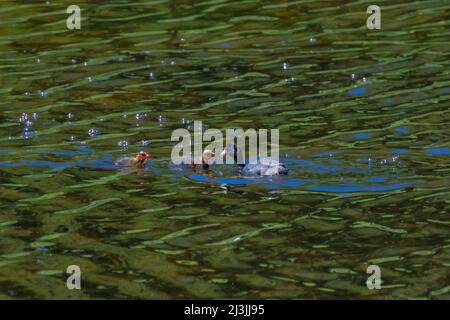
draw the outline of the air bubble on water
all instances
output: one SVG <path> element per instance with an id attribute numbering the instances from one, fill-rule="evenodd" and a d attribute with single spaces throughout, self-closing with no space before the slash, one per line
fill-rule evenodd
<path id="1" fill-rule="evenodd" d="M 297 82 L 299 80 L 298 77 L 292 76 L 294 77 L 292 77 L 285 79 L 286 82 L 291 83 Z"/>
<path id="2" fill-rule="evenodd" d="M 36 132 L 33 128 L 32 126 L 32 122 L 30 121 L 26 121 L 25 125 L 22 131 L 21 137 L 26 139 L 31 138 L 33 138 L 37 136 Z"/>
<path id="3" fill-rule="evenodd" d="M 170 65 L 176 65 L 176 60 L 171 60 L 170 63 Z"/>
<path id="4" fill-rule="evenodd" d="M 137 113 L 135 116 L 136 120 L 141 120 L 146 118 L 147 116 L 147 114 L 145 113 Z"/>
<path id="5" fill-rule="evenodd" d="M 25 127 L 22 132 L 22 135 L 26 137 L 28 136 L 31 131 L 30 128 L 26 127 Z"/>
<path id="6" fill-rule="evenodd" d="M 19 118 L 19 122 L 24 122 L 28 121 L 28 114 L 26 113 L 22 113 L 21 117 Z"/>
<path id="7" fill-rule="evenodd" d="M 100 134 L 100 130 L 99 130 L 95 128 L 90 128 L 88 131 L 88 135 L 92 137 L 98 136 Z"/>
<path id="8" fill-rule="evenodd" d="M 39 96 L 44 97 L 48 96 L 48 95 L 45 91 L 41 90 L 38 91 Z"/>
<path id="9" fill-rule="evenodd" d="M 157 119 L 159 123 L 163 123 L 166 119 L 167 118 L 163 115 L 159 115 L 158 114 Z"/>
<path id="10" fill-rule="evenodd" d="M 124 149 L 126 149 L 127 148 L 129 144 L 128 141 L 124 140 L 120 140 L 118 143 L 118 146 Z"/>

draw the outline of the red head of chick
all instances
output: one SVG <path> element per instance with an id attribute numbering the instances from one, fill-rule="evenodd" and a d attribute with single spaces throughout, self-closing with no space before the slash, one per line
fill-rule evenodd
<path id="1" fill-rule="evenodd" d="M 139 166 L 143 166 L 144 165 L 144 161 L 149 157 L 149 154 L 143 151 L 141 151 L 137 154 L 136 154 L 135 158 L 134 158 L 136 162 Z"/>

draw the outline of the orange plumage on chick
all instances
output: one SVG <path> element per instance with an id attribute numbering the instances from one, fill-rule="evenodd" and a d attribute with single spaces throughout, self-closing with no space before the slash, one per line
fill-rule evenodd
<path id="1" fill-rule="evenodd" d="M 140 168 L 144 167 L 144 163 L 145 161 L 149 156 L 149 154 L 143 151 L 141 151 L 133 157 L 125 157 L 118 160 L 117 163 L 119 165 L 133 167 L 140 167 Z"/>

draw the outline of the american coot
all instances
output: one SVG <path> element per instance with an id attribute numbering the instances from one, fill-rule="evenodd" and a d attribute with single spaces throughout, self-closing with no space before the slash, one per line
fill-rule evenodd
<path id="1" fill-rule="evenodd" d="M 123 166 L 134 167 L 143 168 L 145 160 L 149 157 L 149 154 L 143 151 L 141 151 L 133 157 L 124 157 L 117 160 L 116 165 Z"/>
<path id="2" fill-rule="evenodd" d="M 284 164 L 276 160 L 267 158 L 258 159 L 257 163 L 242 164 L 238 164 L 240 174 L 246 176 L 262 176 L 285 175 L 288 173 L 288 170 Z M 234 162 L 239 163 L 238 159 L 242 159 L 242 153 L 239 147 L 235 144 L 230 144 L 222 151 L 221 155 L 222 157 L 226 155 L 233 156 Z"/>
<path id="3" fill-rule="evenodd" d="M 211 159 L 215 157 L 216 154 L 215 153 L 213 150 L 205 149 L 202 154 L 201 159 L 198 159 L 197 163 L 201 162 L 201 167 L 204 169 L 209 169 L 209 163 Z M 192 168 L 196 168 L 197 166 L 197 165 L 193 159 L 192 161 Z"/>

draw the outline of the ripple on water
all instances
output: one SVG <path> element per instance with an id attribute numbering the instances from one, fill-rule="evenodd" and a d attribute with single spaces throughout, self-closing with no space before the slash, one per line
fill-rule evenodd
<path id="1" fill-rule="evenodd" d="M 349 2 L 344 5 L 313 1 L 253 2 L 205 2 L 178 8 L 168 1 L 159 1 L 157 11 L 137 2 L 102 4 L 102 15 L 84 21 L 87 32 L 76 33 L 76 38 L 63 36 L 67 31 L 48 28 L 55 25 L 55 16 L 46 14 L 48 5 L 44 1 L 25 8 L 5 1 L 0 51 L 2 73 L 0 127 L 0 216 L 2 281 L 9 284 L 0 288 L 0 296 L 7 298 L 71 299 L 73 294 L 58 285 L 69 259 L 89 268 L 90 286 L 84 287 L 79 298 L 190 298 L 219 299 L 237 297 L 244 299 L 328 298 L 448 298 L 448 196 L 448 56 L 443 53 L 448 41 L 447 4 L 442 1 L 396 1 L 389 14 L 398 18 L 395 25 L 382 30 L 382 39 L 363 28 L 365 11 L 361 10 L 361 25 L 347 14 L 360 12 L 360 2 Z M 279 129 L 281 153 L 290 173 L 282 177 L 241 177 L 235 166 L 213 166 L 207 174 L 187 168 L 174 168 L 170 163 L 171 133 L 180 127 L 193 131 L 193 120 L 202 120 L 208 128 Z M 382 289 L 370 293 L 358 279 L 367 276 L 365 268 L 372 263 L 380 264 L 387 277 Z M 119 168 L 114 163 L 119 157 L 131 156 L 143 148 L 151 154 L 144 170 Z M 83 4 L 85 12 L 98 12 L 95 2 Z M 35 284 L 43 281 L 55 284 L 55 291 Z M 293 12 L 309 12 L 301 20 L 293 19 Z"/>

